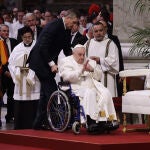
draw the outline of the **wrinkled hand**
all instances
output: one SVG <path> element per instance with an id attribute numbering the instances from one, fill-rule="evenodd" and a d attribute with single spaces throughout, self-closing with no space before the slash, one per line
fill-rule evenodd
<path id="1" fill-rule="evenodd" d="M 94 60 L 98 63 L 96 64 L 100 64 L 100 57 L 95 56 L 91 56 L 90 59 Z"/>
<path id="2" fill-rule="evenodd" d="M 87 71 L 92 72 L 94 71 L 93 67 L 91 67 L 91 66 L 88 62 L 90 61 L 88 60 L 87 60 L 84 65 L 83 67 L 83 71 Z"/>
<path id="3" fill-rule="evenodd" d="M 53 65 L 52 67 L 51 65 L 51 70 L 53 73 L 57 73 L 58 71 L 58 66 L 57 65 Z"/>

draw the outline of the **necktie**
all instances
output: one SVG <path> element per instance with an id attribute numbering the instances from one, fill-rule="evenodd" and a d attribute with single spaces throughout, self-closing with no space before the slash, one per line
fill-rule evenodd
<path id="1" fill-rule="evenodd" d="M 9 49 L 5 38 L 4 40 L 4 44 L 6 48 L 8 56 L 9 58 L 10 52 L 9 54 Z"/>
<path id="2" fill-rule="evenodd" d="M 74 38 L 74 34 L 71 34 L 71 43 L 72 43 Z"/>

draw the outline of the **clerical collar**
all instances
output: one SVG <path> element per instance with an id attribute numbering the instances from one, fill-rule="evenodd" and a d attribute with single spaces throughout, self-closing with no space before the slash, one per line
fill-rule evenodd
<path id="1" fill-rule="evenodd" d="M 23 43 L 25 47 L 30 47 L 32 45 L 33 41 L 29 44 L 27 44 Z"/>

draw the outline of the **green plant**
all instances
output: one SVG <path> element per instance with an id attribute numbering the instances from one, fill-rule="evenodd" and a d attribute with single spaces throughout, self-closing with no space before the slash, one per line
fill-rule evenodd
<path id="1" fill-rule="evenodd" d="M 135 28 L 134 27 L 135 31 L 130 37 L 133 44 L 133 45 L 130 50 L 130 55 L 133 55 L 145 57 L 150 57 L 150 27 L 146 27 L 142 29 L 140 28 Z M 138 0 L 135 4 L 134 9 L 134 13 L 138 13 L 140 15 L 144 13 L 148 13 L 149 15 L 150 7 L 150 0 Z"/>
<path id="2" fill-rule="evenodd" d="M 136 30 L 130 38 L 132 39 L 133 45 L 130 50 L 130 55 L 134 55 L 146 57 L 150 57 L 150 28 L 141 29 L 139 28 L 135 28 Z"/>
<path id="3" fill-rule="evenodd" d="M 142 14 L 144 12 L 149 12 L 150 10 L 150 0 L 139 0 L 135 3 L 134 10 L 133 9 L 134 13 L 139 12 L 137 13 Z"/>

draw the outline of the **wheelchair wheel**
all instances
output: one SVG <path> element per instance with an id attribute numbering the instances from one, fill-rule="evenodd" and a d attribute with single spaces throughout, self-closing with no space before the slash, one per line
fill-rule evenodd
<path id="1" fill-rule="evenodd" d="M 72 129 L 75 134 L 80 134 L 80 123 L 77 121 L 75 121 L 72 126 Z"/>
<path id="2" fill-rule="evenodd" d="M 59 91 L 55 91 L 51 96 L 48 103 L 47 108 L 47 112 L 49 123 L 52 129 L 53 130 L 59 132 L 63 132 L 67 127 L 69 123 L 71 117 L 71 113 L 69 101 L 67 96 L 64 92 L 57 90 Z"/>

